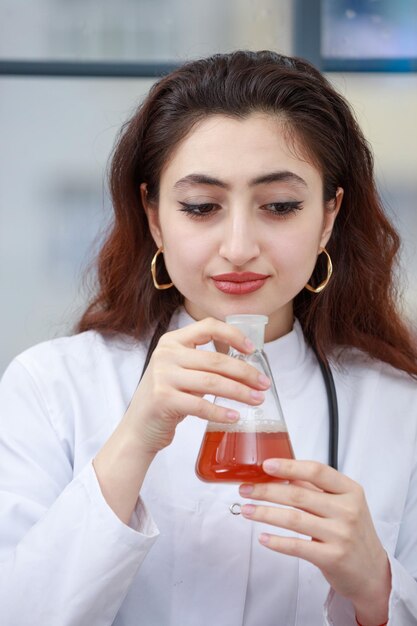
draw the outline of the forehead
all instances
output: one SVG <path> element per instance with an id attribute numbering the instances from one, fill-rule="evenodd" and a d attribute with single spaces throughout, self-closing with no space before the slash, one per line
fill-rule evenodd
<path id="1" fill-rule="evenodd" d="M 309 186 L 321 185 L 321 174 L 315 165 L 308 159 L 306 147 L 289 132 L 283 120 L 271 114 L 254 113 L 244 118 L 238 118 L 216 115 L 208 117 L 194 125 L 185 138 L 178 144 L 164 168 L 161 177 L 161 186 L 174 185 L 177 180 L 194 172 L 200 172 L 229 181 L 243 182 L 271 171 L 285 170 L 293 172 L 306 180 Z"/>

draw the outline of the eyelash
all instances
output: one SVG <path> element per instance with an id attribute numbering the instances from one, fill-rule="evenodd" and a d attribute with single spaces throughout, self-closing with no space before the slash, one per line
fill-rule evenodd
<path id="1" fill-rule="evenodd" d="M 302 209 L 303 205 L 302 201 L 290 201 L 288 202 L 275 202 L 264 205 L 263 209 L 274 216 L 274 217 L 283 218 L 292 214 Z M 194 219 L 207 219 L 215 210 L 216 205 L 213 203 L 189 204 L 184 202 L 180 202 L 182 208 L 179 210 L 185 213 Z M 279 207 L 279 210 L 268 208 L 265 207 Z"/>
<path id="2" fill-rule="evenodd" d="M 269 203 L 263 207 L 279 207 L 279 210 L 273 209 L 265 208 L 265 210 L 276 216 L 283 217 L 290 215 L 294 213 L 298 210 L 301 210 L 304 204 L 300 201 L 289 201 L 287 202 L 279 202 Z"/>
<path id="3" fill-rule="evenodd" d="M 191 218 L 202 219 L 209 217 L 213 213 L 213 209 L 216 205 L 212 203 L 190 204 L 183 202 L 179 202 L 182 208 L 179 210 L 190 216 Z"/>

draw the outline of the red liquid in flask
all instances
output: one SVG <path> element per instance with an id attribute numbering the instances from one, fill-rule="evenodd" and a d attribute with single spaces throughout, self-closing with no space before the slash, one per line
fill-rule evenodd
<path id="1" fill-rule="evenodd" d="M 245 482 L 267 482 L 275 479 L 263 471 L 262 462 L 269 458 L 294 458 L 294 455 L 288 433 L 283 431 L 261 432 L 232 431 L 224 430 L 212 431 L 208 430 L 205 434 L 197 461 L 196 468 L 197 476 L 204 481 Z"/>

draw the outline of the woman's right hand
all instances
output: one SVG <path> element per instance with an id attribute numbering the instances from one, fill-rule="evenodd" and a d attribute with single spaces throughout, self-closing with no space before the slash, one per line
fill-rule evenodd
<path id="1" fill-rule="evenodd" d="M 122 420 L 94 458 L 94 467 L 102 493 L 108 504 L 123 522 L 129 523 L 148 469 L 158 451 L 170 444 L 174 436 L 177 424 L 188 414 L 216 422 L 236 421 L 229 418 L 227 409 L 211 403 L 202 397 L 206 394 L 225 397 L 254 405 L 260 404 L 263 399 L 262 390 L 269 388 L 269 381 L 263 384 L 259 379 L 259 372 L 251 365 L 222 353 L 196 350 L 197 346 L 213 341 L 232 346 L 243 353 L 251 353 L 254 347 L 247 344 L 244 336 L 238 329 L 212 318 L 208 318 L 178 330 L 169 332 L 162 336 L 151 358 L 147 369 Z"/>
<path id="2" fill-rule="evenodd" d="M 256 368 L 243 361 L 222 353 L 196 350 L 197 346 L 213 341 L 232 346 L 241 352 L 250 354 L 253 350 L 253 346 L 238 329 L 214 318 L 207 318 L 181 329 L 169 332 L 162 336 L 151 358 L 147 369 L 134 395 L 124 418 L 137 437 L 145 454 L 153 455 L 171 443 L 178 423 L 187 415 L 194 415 L 213 422 L 235 422 L 239 414 L 231 414 L 229 409 L 212 403 L 202 397 L 207 394 L 223 397 L 258 406 L 263 400 L 263 392 L 271 385 L 266 377 L 262 378 Z"/>

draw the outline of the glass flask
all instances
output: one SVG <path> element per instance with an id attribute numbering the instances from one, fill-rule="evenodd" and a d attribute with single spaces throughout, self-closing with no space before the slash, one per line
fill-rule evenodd
<path id="1" fill-rule="evenodd" d="M 261 405 L 254 406 L 225 398 L 216 397 L 213 403 L 238 411 L 240 415 L 239 421 L 229 424 L 208 422 L 196 464 L 196 474 L 202 481 L 217 482 L 267 482 L 275 479 L 263 471 L 262 466 L 263 461 L 269 458 L 295 458 L 292 448 L 282 410 L 267 358 L 263 350 L 265 326 L 269 318 L 262 315 L 232 315 L 226 317 L 226 322 L 239 328 L 255 345 L 255 351 L 248 356 L 231 347 L 228 354 L 234 358 L 244 360 L 266 375 L 271 380 L 271 385 L 265 392 L 265 399 Z"/>

